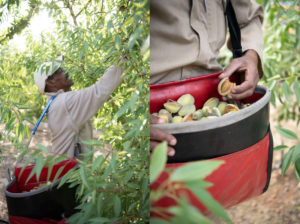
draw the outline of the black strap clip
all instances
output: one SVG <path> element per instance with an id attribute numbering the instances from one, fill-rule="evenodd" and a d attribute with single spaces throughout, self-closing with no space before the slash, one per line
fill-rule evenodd
<path id="1" fill-rule="evenodd" d="M 243 52 L 241 48 L 239 49 L 232 49 L 233 57 L 233 58 L 237 58 L 242 56 L 243 54 Z"/>

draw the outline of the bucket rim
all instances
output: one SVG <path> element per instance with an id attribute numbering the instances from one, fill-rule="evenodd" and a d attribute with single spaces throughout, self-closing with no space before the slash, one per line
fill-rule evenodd
<path id="1" fill-rule="evenodd" d="M 262 98 L 252 104 L 248 107 L 233 113 L 229 113 L 222 116 L 211 119 L 197 121 L 180 123 L 175 123 L 155 124 L 151 124 L 151 127 L 154 127 L 171 134 L 181 134 L 197 132 L 206 131 L 227 126 L 236 123 L 249 117 L 253 115 L 262 109 L 266 105 L 270 102 L 271 92 L 268 88 L 258 85 L 255 89 L 255 93 L 261 93 L 265 95 Z"/>
<path id="2" fill-rule="evenodd" d="M 10 183 L 5 187 L 4 192 L 6 197 L 19 198 L 21 198 L 33 196 L 52 189 L 58 186 L 60 182 L 64 176 L 61 177 L 57 179 L 53 182 L 47 185 L 31 191 L 20 192 L 16 192 L 16 193 L 8 191 L 8 190 L 16 181 L 16 176 L 14 176 Z M 75 166 L 71 168 L 68 172 L 77 168 L 78 168 L 78 164 L 75 165 Z"/>

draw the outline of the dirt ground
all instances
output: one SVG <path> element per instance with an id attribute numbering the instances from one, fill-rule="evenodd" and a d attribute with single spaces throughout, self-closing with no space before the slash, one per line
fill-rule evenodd
<path id="1" fill-rule="evenodd" d="M 281 152 L 274 152 L 273 165 L 274 169 L 272 173 L 270 185 L 268 191 L 262 195 L 239 204 L 227 210 L 229 215 L 235 224 L 295 224 L 300 223 L 300 183 L 295 178 L 293 172 L 293 167 L 290 168 L 285 176 L 281 176 L 281 169 L 278 167 L 281 162 Z M 7 219 L 7 210 L 4 193 L 3 194 L 4 187 L 7 183 L 7 167 L 12 167 L 16 156 L 13 150 L 3 150 L 1 156 L 4 160 L 0 164 L 0 218 Z M 50 133 L 44 123 L 37 132 L 36 137 L 33 138 L 32 146 L 38 143 L 49 146 Z M 273 131 L 274 145 L 285 144 L 292 146 L 295 142 L 283 138 L 276 132 L 272 122 L 271 127 Z M 300 137 L 300 128 L 296 129 L 295 123 L 285 123 L 284 127 L 292 130 L 298 133 Z M 224 223 L 222 222 L 216 221 L 216 223 Z M 5 149 L 9 149 L 8 147 L 4 147 Z"/>

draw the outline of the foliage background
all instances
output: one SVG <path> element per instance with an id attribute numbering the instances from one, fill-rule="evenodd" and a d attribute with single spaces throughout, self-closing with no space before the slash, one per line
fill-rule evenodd
<path id="1" fill-rule="evenodd" d="M 259 84 L 267 86 L 271 91 L 271 105 L 274 113 L 270 116 L 276 120 L 270 125 L 276 127 L 271 131 L 277 132 L 283 137 L 293 141 L 295 143 L 290 146 L 286 145 L 279 145 L 275 146 L 274 150 L 284 150 L 285 155 L 283 159 L 282 168 L 283 176 L 292 163 L 294 165 L 296 178 L 299 179 L 300 171 L 300 134 L 288 129 L 282 127 L 282 123 L 287 121 L 292 122 L 295 127 L 293 130 L 297 130 L 300 120 L 300 53 L 300 0 L 291 1 L 287 0 L 283 1 L 276 0 L 272 1 L 268 0 L 255 0 L 264 7 L 264 19 L 263 26 L 264 38 L 263 63 L 264 75 Z M 225 66 L 229 64 L 231 57 L 231 53 L 224 47 L 221 52 L 220 59 L 221 63 Z"/>
<path id="2" fill-rule="evenodd" d="M 265 46 L 264 51 L 264 75 L 263 83 L 272 90 L 271 101 L 272 105 L 276 108 L 276 131 L 283 137 L 293 140 L 295 144 L 291 146 L 279 145 L 274 150 L 285 150 L 285 154 L 282 165 L 283 176 L 291 164 L 295 164 L 294 169 L 296 178 L 299 179 L 300 173 L 300 133 L 296 133 L 281 126 L 281 122 L 288 121 L 293 121 L 294 125 L 298 128 L 300 120 L 300 64 L 299 66 L 300 57 L 300 0 L 294 1 L 264 1 L 263 4 L 265 8 L 264 34 L 264 42 Z"/>
<path id="3" fill-rule="evenodd" d="M 11 142 L 16 146 L 20 143 L 26 142 L 30 135 L 29 124 L 35 124 L 47 100 L 38 92 L 33 79 L 33 73 L 41 63 L 52 60 L 62 53 L 65 57 L 63 68 L 70 74 L 75 84 L 72 89 L 81 89 L 89 86 L 96 82 L 110 65 L 118 63 L 124 55 L 129 59 L 125 64 L 123 84 L 116 90 L 94 117 L 94 127 L 101 131 L 97 141 L 91 141 L 87 143 L 93 145 L 95 150 L 87 154 L 85 160 L 80 161 L 80 168 L 69 176 L 74 184 L 79 184 L 78 195 L 81 199 L 80 212 L 71 219 L 71 223 L 105 223 L 109 222 L 124 223 L 146 223 L 149 215 L 148 160 L 148 111 L 149 99 L 148 95 L 149 47 L 149 1 L 145 0 L 130 1 L 124 0 L 93 0 L 79 1 L 75 0 L 45 1 L 33 0 L 15 1 L 0 1 L 0 13 L 1 23 L 11 17 L 12 21 L 7 29 L 1 29 L 0 38 L 0 141 L 1 145 Z M 56 29 L 49 32 L 42 33 L 37 41 L 28 29 L 31 20 L 41 10 L 46 10 L 51 18 L 55 19 Z M 26 36 L 26 43 L 23 50 L 18 49 L 11 40 L 18 35 Z M 110 144 L 113 149 L 106 155 L 95 155 L 95 151 L 100 150 L 103 143 Z M 40 147 L 33 159 L 38 159 L 40 168 L 46 161 L 41 156 L 44 148 Z M 20 13 L 25 4 L 28 8 L 24 14 Z"/>

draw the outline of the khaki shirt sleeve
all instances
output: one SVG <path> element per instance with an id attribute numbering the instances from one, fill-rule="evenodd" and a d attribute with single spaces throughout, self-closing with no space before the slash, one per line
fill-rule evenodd
<path id="1" fill-rule="evenodd" d="M 74 92 L 66 97 L 66 107 L 70 114 L 72 119 L 76 126 L 80 127 L 92 117 L 94 116 L 99 109 L 109 97 L 116 88 L 121 84 L 122 80 L 122 68 L 114 66 L 112 66 L 106 70 L 103 76 L 93 85 L 87 88 L 80 90 Z"/>
<path id="2" fill-rule="evenodd" d="M 263 69 L 262 65 L 263 60 L 262 56 L 263 48 L 263 33 L 262 29 L 263 15 L 263 7 L 252 0 L 232 0 L 232 4 L 236 14 L 237 20 L 239 24 L 241 31 L 241 44 L 244 52 L 251 49 L 256 51 L 259 57 L 259 62 L 258 69 L 260 77 L 264 76 L 263 75 Z"/>

